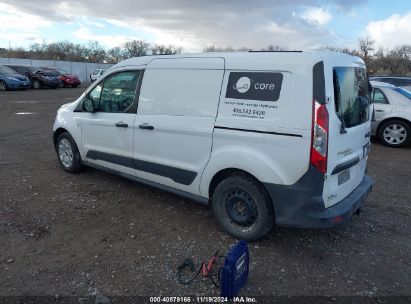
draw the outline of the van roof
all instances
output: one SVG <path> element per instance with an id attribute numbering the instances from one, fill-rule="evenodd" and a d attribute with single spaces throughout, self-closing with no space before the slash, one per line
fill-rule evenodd
<path id="1" fill-rule="evenodd" d="M 268 60 L 271 62 L 280 62 L 284 63 L 284 59 L 291 59 L 301 63 L 304 62 L 308 64 L 313 64 L 319 61 L 324 60 L 338 59 L 351 62 L 362 65 L 365 65 L 361 58 L 348 54 L 330 51 L 316 51 L 280 52 L 275 51 L 255 52 L 250 52 L 219 52 L 197 53 L 170 55 L 162 55 L 144 56 L 127 59 L 113 66 L 110 70 L 116 68 L 127 66 L 137 66 L 146 65 L 151 61 L 155 59 L 184 58 L 224 58 L 225 62 L 226 68 L 241 68 L 246 63 L 252 62 L 257 63 L 263 63 L 267 64 Z"/>

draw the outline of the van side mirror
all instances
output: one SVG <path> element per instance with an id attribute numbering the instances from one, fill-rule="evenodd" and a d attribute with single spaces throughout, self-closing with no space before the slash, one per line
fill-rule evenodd
<path id="1" fill-rule="evenodd" d="M 90 99 L 85 99 L 83 102 L 83 110 L 87 111 L 85 112 L 95 113 L 96 111 L 94 107 L 94 104 L 92 100 Z"/>

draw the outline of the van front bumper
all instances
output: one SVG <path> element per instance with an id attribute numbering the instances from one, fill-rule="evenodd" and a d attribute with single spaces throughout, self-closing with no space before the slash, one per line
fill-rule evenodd
<path id="1" fill-rule="evenodd" d="M 361 183 L 344 199 L 331 207 L 325 208 L 324 202 L 322 198 L 322 182 L 318 187 L 315 182 L 319 182 L 320 177 L 311 175 L 311 180 L 305 182 L 303 180 L 297 185 L 289 186 L 285 189 L 279 189 L 278 186 L 274 187 L 266 187 L 273 201 L 276 214 L 276 224 L 279 226 L 301 228 L 310 228 L 314 229 L 325 228 L 331 228 L 342 225 L 350 221 L 353 215 L 357 213 L 361 210 L 364 201 L 371 191 L 374 183 L 371 177 L 365 175 Z"/>

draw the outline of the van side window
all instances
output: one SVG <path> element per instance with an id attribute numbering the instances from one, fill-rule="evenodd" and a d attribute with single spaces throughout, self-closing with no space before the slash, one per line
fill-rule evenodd
<path id="1" fill-rule="evenodd" d="M 374 88 L 373 90 L 372 97 L 372 101 L 373 103 L 382 104 L 387 104 L 389 103 L 383 92 L 379 89 L 378 88 Z"/>
<path id="2" fill-rule="evenodd" d="M 121 113 L 126 111 L 131 106 L 134 101 L 136 89 L 140 74 L 140 71 L 124 71 L 112 75 L 106 78 L 103 83 L 101 83 L 92 90 L 89 95 L 95 105 L 96 110 L 102 112 L 106 112 Z"/>

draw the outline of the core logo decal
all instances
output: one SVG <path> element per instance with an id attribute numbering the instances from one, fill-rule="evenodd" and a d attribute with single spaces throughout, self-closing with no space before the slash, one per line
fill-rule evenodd
<path id="1" fill-rule="evenodd" d="M 283 73 L 267 72 L 230 72 L 226 92 L 226 98 L 265 101 L 269 101 L 273 102 L 279 100 L 281 89 L 283 78 Z"/>
<path id="2" fill-rule="evenodd" d="M 247 92 L 250 88 L 251 84 L 251 82 L 250 78 L 246 77 L 243 77 L 239 78 L 235 85 L 234 84 L 233 89 L 237 90 L 239 93 L 243 93 Z"/>

